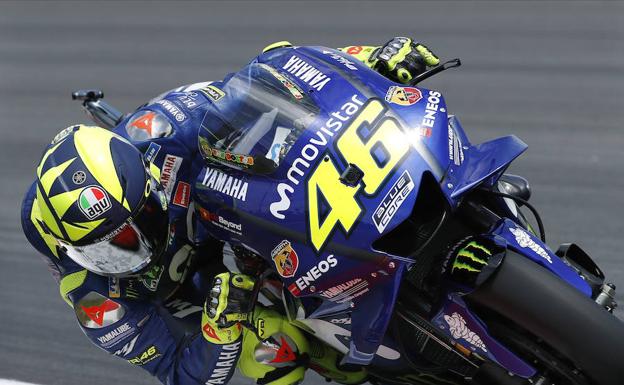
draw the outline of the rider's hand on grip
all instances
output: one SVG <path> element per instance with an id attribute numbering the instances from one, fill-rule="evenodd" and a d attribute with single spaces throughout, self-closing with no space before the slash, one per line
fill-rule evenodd
<path id="1" fill-rule="evenodd" d="M 439 64 L 439 59 L 429 48 L 406 37 L 395 37 L 384 45 L 380 47 L 372 54 L 368 60 L 369 65 L 381 73 L 402 83 L 409 83 L 412 79 L 425 71 L 428 66 L 431 67 Z"/>
<path id="2" fill-rule="evenodd" d="M 248 320 L 249 316 L 248 311 L 254 285 L 254 281 L 249 277 L 245 275 L 226 272 L 218 275 L 213 279 L 213 286 L 205 303 L 202 318 L 202 329 L 204 337 L 210 342 L 218 344 L 225 344 L 230 343 L 236 340 L 240 337 L 242 330 L 240 322 Z"/>

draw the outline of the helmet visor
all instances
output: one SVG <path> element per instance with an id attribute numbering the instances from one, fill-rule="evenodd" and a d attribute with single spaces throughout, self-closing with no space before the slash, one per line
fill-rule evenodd
<path id="1" fill-rule="evenodd" d="M 140 210 L 132 215 L 127 221 L 109 235 L 95 242 L 85 245 L 72 245 L 63 241 L 59 241 L 66 255 L 84 268 L 99 275 L 121 277 L 135 274 L 145 268 L 153 261 L 159 258 L 164 251 L 168 241 L 168 218 L 166 202 L 166 196 L 156 181 L 152 180 L 150 192 Z"/>

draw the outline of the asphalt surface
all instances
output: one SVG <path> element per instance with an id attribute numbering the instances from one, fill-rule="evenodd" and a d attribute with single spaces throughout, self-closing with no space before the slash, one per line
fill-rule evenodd
<path id="1" fill-rule="evenodd" d="M 513 133 L 531 146 L 510 170 L 531 180 L 533 201 L 543 215 L 550 247 L 566 241 L 577 241 L 600 263 L 610 280 L 624 288 L 624 258 L 621 245 L 624 232 L 624 132 L 624 3 L 506 2 L 469 3 L 355 2 L 252 2 L 178 3 L 78 2 L 62 3 L 50 2 L 0 2 L 0 362 L 0 377 L 47 384 L 152 384 L 156 381 L 135 368 L 104 353 L 89 343 L 78 328 L 74 315 L 58 295 L 58 288 L 34 250 L 26 242 L 19 223 L 19 208 L 24 192 L 33 179 L 35 165 L 45 144 L 63 127 L 88 120 L 69 97 L 72 90 L 89 87 L 103 88 L 109 102 L 126 112 L 163 91 L 185 83 L 216 79 L 242 66 L 268 43 L 287 39 L 299 45 L 343 46 L 355 43 L 381 44 L 393 36 L 413 36 L 428 44 L 443 58 L 461 57 L 464 65 L 428 81 L 425 85 L 443 91 L 450 110 L 457 114 L 474 143 Z M 252 383 L 237 376 L 233 383 Z M 316 376 L 307 383 L 320 383 Z"/>

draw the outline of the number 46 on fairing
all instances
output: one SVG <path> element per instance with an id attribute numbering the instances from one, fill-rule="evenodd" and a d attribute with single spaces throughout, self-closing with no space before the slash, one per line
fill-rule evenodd
<path id="1" fill-rule="evenodd" d="M 331 157 L 327 156 L 316 166 L 307 182 L 308 212 L 308 222 L 311 241 L 317 252 L 321 250 L 339 222 L 345 233 L 349 233 L 363 211 L 358 199 L 363 194 L 371 196 L 377 193 L 386 183 L 396 165 L 400 163 L 409 151 L 410 144 L 396 120 L 384 115 L 386 108 L 380 99 L 370 99 L 361 111 L 344 131 L 337 141 L 337 150 L 347 164 L 354 164 L 364 173 L 361 183 L 353 187 L 339 182 L 341 172 Z M 319 199 L 320 192 L 329 206 L 323 221 L 320 217 L 321 209 Z"/>

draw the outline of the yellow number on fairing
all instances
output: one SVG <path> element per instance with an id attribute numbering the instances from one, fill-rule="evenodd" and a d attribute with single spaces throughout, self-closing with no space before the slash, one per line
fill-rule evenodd
<path id="1" fill-rule="evenodd" d="M 307 183 L 308 195 L 308 206 L 311 240 L 317 251 L 319 250 L 338 222 L 340 222 L 346 231 L 349 231 L 355 222 L 361 210 L 360 206 L 355 199 L 355 196 L 359 190 L 359 186 L 353 187 L 348 186 L 339 182 L 340 175 L 333 162 L 322 160 L 312 174 Z M 322 223 L 320 223 L 319 214 L 319 193 L 321 193 L 329 206 L 329 211 Z"/>
<path id="2" fill-rule="evenodd" d="M 409 149 L 409 144 L 395 120 L 387 118 L 379 122 L 376 126 L 371 126 L 383 111 L 384 107 L 379 100 L 373 100 L 367 106 L 353 121 L 338 140 L 337 144 L 340 152 L 345 158 L 347 162 L 354 164 L 364 172 L 363 182 L 365 186 L 364 191 L 368 194 L 374 194 L 379 188 L 392 169 L 397 165 Z M 373 149 L 376 144 L 381 144 L 384 148 L 388 158 L 383 167 L 379 167 L 372 154 Z M 358 134 L 358 130 L 366 123 L 372 134 L 364 143 Z"/>
<path id="3" fill-rule="evenodd" d="M 383 115 L 384 107 L 381 101 L 373 99 L 365 107 L 353 120 L 337 141 L 338 152 L 345 158 L 346 162 L 357 166 L 364 174 L 362 181 L 364 185 L 364 192 L 370 195 L 374 194 L 382 187 L 387 177 L 408 152 L 410 146 L 397 122 L 393 119 L 387 118 L 380 119 Z M 332 161 L 325 161 L 320 162 L 307 181 L 309 226 L 312 244 L 318 253 L 339 222 L 348 233 L 361 213 L 362 209 L 356 199 L 361 190 L 361 185 L 349 187 L 339 181 L 340 173 Z M 319 194 L 323 195 L 329 207 L 329 211 L 321 224 L 319 218 Z M 383 146 L 385 155 L 385 162 L 381 167 L 373 156 L 373 151 L 377 145 Z M 361 139 L 358 133 L 360 129 L 365 127 L 369 130 L 369 138 Z"/>

